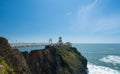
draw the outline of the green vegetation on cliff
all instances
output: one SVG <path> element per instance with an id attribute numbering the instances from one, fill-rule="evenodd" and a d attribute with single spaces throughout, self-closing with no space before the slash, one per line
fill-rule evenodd
<path id="1" fill-rule="evenodd" d="M 79 57 L 78 59 L 79 55 L 77 54 L 72 50 L 70 50 L 72 49 L 65 46 L 60 46 L 55 48 L 59 49 L 60 53 L 60 54 L 65 62 L 69 64 L 69 66 L 73 69 L 77 67 L 77 65 L 81 62 L 78 61 Z"/>
<path id="2" fill-rule="evenodd" d="M 4 67 L 0 69 L 0 74 L 15 74 L 14 71 L 14 69 L 9 66 L 8 65 L 5 61 L 5 60 L 2 59 L 2 57 L 0 57 L 0 65 L 2 65 Z"/>
<path id="3" fill-rule="evenodd" d="M 2 37 L 0 37 L 0 64 L 5 66 L 2 70 L 1 68 L 1 72 L 0 74 L 4 73 L 2 74 L 8 74 L 6 73 L 10 71 L 12 73 L 7 73 L 9 74 L 13 74 L 12 69 L 13 67 L 15 74 L 31 74 L 30 69 L 29 71 L 28 63 L 27 65 L 26 61 L 22 55 L 21 52 L 20 53 L 18 49 L 12 49 L 12 48 L 8 42 L 8 40 Z M 5 73 L 4 72 L 5 70 Z"/>
<path id="4" fill-rule="evenodd" d="M 86 71 L 84 71 L 87 67 L 87 59 L 86 59 L 78 52 L 76 48 L 72 47 L 69 47 L 65 45 L 61 45 L 63 46 L 55 46 L 55 50 L 56 48 L 59 52 L 59 53 L 61 56 L 63 60 L 67 65 L 68 63 L 69 68 L 73 71 L 74 74 L 76 74 L 77 71 L 77 74 L 79 74 L 78 70 L 81 70 L 82 74 L 86 74 L 84 72 Z M 64 74 L 65 72 L 66 70 L 67 72 L 66 68 L 62 68 L 62 67 L 57 71 L 59 71 L 58 74 Z"/>

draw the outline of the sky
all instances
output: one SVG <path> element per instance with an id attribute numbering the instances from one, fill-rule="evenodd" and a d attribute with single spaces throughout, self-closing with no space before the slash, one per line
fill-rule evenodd
<path id="1" fill-rule="evenodd" d="M 75 43 L 120 43 L 120 0 L 0 0 L 0 36 L 5 37 L 12 43 L 13 42 L 48 42 L 49 38 L 52 38 L 53 42 L 57 42 L 58 41 L 58 37 L 61 36 L 64 42 L 69 41 Z"/>

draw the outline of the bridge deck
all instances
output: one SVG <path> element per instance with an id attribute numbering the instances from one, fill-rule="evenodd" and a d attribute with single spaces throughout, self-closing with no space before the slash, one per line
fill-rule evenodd
<path id="1" fill-rule="evenodd" d="M 48 43 L 12 43 L 10 44 L 12 48 L 18 48 L 25 47 L 38 46 L 42 46 L 51 45 Z"/>

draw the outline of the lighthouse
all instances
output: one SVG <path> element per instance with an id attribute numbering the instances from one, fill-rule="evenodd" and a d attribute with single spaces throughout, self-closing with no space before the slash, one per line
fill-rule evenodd
<path id="1" fill-rule="evenodd" d="M 60 45 L 63 45 L 62 38 L 63 37 L 59 37 L 58 43 L 56 44 Z"/>

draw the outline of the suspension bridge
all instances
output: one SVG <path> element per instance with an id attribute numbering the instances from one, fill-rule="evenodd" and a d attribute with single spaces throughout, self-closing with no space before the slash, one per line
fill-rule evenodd
<path id="1" fill-rule="evenodd" d="M 38 46 L 43 46 L 50 45 L 50 43 L 12 43 L 10 44 L 12 48 L 18 48 L 25 47 Z"/>

